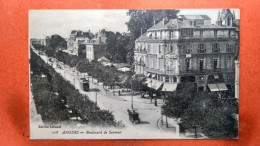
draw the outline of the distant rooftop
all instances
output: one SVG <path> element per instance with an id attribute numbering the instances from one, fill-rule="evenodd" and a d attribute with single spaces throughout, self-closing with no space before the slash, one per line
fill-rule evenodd
<path id="1" fill-rule="evenodd" d="M 179 15 L 178 18 L 184 19 L 197 20 L 211 20 L 211 18 L 209 16 L 205 15 Z"/>

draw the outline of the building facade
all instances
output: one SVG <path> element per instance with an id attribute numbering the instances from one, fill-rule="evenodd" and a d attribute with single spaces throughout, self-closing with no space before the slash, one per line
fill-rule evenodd
<path id="1" fill-rule="evenodd" d="M 148 29 L 146 33 L 140 36 L 135 42 L 134 58 L 135 60 L 135 74 L 145 74 L 148 78 L 147 82 L 148 86 L 157 90 L 159 89 L 163 91 L 174 91 L 179 83 L 184 82 L 193 82 L 197 84 L 198 90 L 223 91 L 233 88 L 234 84 L 235 66 L 234 64 L 235 56 L 238 50 L 236 43 L 238 38 L 235 27 L 224 25 L 211 25 L 211 19 L 206 15 L 181 15 L 176 19 L 171 19 L 169 20 L 165 19 Z"/>
<path id="2" fill-rule="evenodd" d="M 94 34 L 89 31 L 88 32 L 76 31 L 72 31 L 69 38 L 67 40 L 67 51 L 71 54 L 78 55 L 83 53 L 79 51 L 81 44 L 91 43 L 96 44 L 105 44 L 107 39 L 104 32 L 99 31 L 99 32 L 94 35 Z"/>
<path id="3" fill-rule="evenodd" d="M 85 47 L 86 51 L 86 57 L 90 62 L 94 60 L 96 60 L 96 61 L 102 57 L 104 57 L 104 56 L 106 52 L 106 45 L 104 44 L 91 43 L 87 43 L 85 44 L 84 42 Z"/>

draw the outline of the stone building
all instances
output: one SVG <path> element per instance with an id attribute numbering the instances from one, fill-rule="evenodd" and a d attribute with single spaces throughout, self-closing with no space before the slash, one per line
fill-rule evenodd
<path id="1" fill-rule="evenodd" d="M 83 53 L 79 51 L 80 46 L 82 46 L 81 44 L 91 43 L 96 44 L 105 44 L 107 39 L 104 32 L 100 31 L 94 35 L 94 34 L 89 31 L 87 32 L 77 31 L 75 30 L 71 32 L 70 36 L 67 41 L 67 51 L 72 54 L 77 55 L 81 54 Z"/>
<path id="2" fill-rule="evenodd" d="M 33 45 L 46 45 L 44 43 L 44 39 L 40 39 L 32 38 L 30 40 L 30 44 Z"/>
<path id="3" fill-rule="evenodd" d="M 238 51 L 236 44 L 238 39 L 236 28 L 224 23 L 221 25 L 211 25 L 211 19 L 206 15 L 181 15 L 176 19 L 171 19 L 169 20 L 165 19 L 148 29 L 146 33 L 140 36 L 135 42 L 134 58 L 135 60 L 135 74 L 143 74 L 147 76 L 147 81 L 148 87 L 154 88 L 155 90 L 170 91 L 174 91 L 179 83 L 184 82 L 193 82 L 197 84 L 197 89 L 199 90 L 222 91 L 233 90 L 235 67 L 234 63 L 235 55 Z"/>
<path id="4" fill-rule="evenodd" d="M 106 44 L 102 44 L 90 42 L 84 42 L 80 45 L 82 45 L 83 51 L 84 49 L 86 53 L 84 54 L 87 59 L 91 62 L 92 60 L 96 60 L 96 61 L 102 57 L 104 57 L 104 56 L 106 52 Z"/>

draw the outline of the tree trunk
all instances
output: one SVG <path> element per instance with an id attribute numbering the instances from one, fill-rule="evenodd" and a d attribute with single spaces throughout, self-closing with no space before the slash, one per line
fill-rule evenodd
<path id="1" fill-rule="evenodd" d="M 164 124 L 163 121 L 163 115 L 161 113 L 161 117 L 162 125 Z"/>
<path id="2" fill-rule="evenodd" d="M 195 137 L 197 140 L 197 128 L 195 124 L 194 129 L 195 127 Z"/>
<path id="3" fill-rule="evenodd" d="M 167 115 L 166 116 L 166 128 L 168 128 L 168 124 Z"/>

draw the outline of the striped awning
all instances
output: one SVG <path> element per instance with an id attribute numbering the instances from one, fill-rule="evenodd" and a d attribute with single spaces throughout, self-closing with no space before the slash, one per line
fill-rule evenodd
<path id="1" fill-rule="evenodd" d="M 228 90 L 228 89 L 224 83 L 217 83 L 217 85 L 220 91 L 224 91 Z"/>
<path id="2" fill-rule="evenodd" d="M 216 83 L 214 84 L 208 84 L 208 86 L 211 92 L 220 91 L 224 91 L 228 90 L 228 89 L 224 83 Z"/>
<path id="3" fill-rule="evenodd" d="M 152 88 L 156 90 L 157 90 L 162 86 L 163 82 L 159 81 L 157 81 L 153 84 Z"/>
<path id="4" fill-rule="evenodd" d="M 150 89 L 153 85 L 154 85 L 156 81 L 154 80 L 150 80 L 147 85 Z"/>
<path id="5" fill-rule="evenodd" d="M 166 91 L 164 92 L 168 91 L 166 92 L 171 92 L 175 91 L 177 87 L 177 83 L 164 83 L 163 86 L 162 91 Z"/>

